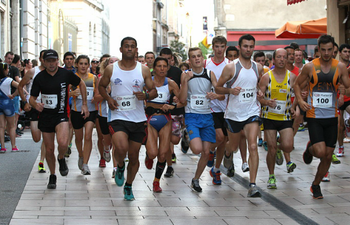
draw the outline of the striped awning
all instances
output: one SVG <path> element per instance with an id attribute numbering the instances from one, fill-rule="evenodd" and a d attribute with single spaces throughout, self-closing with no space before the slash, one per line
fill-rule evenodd
<path id="1" fill-rule="evenodd" d="M 306 0 L 287 0 L 287 5 L 295 4 L 301 2 Z"/>

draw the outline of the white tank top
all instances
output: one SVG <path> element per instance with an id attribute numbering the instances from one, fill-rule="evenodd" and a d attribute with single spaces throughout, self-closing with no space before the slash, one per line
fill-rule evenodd
<path id="1" fill-rule="evenodd" d="M 149 102 L 159 104 L 165 104 L 169 103 L 170 95 L 168 82 L 168 78 L 166 78 L 162 86 L 158 87 L 156 87 L 158 95 L 158 97 L 147 102 Z M 152 79 L 154 78 L 153 76 Z"/>
<path id="2" fill-rule="evenodd" d="M 222 72 L 225 66 L 230 63 L 229 59 L 225 58 L 224 59 L 221 63 L 217 64 L 211 60 L 213 59 L 211 58 L 207 60 L 206 61 L 206 68 L 214 72 L 215 75 L 218 81 L 221 76 Z M 212 111 L 215 112 L 224 112 L 226 108 L 227 102 L 227 95 L 225 95 L 225 99 L 220 101 L 220 100 L 217 99 L 211 100 L 210 105 Z"/>
<path id="3" fill-rule="evenodd" d="M 257 64 L 255 62 L 251 61 L 252 66 L 249 70 L 243 67 L 239 60 L 235 61 L 235 73 L 233 77 L 226 83 L 228 88 L 242 87 L 241 91 L 239 95 L 234 95 L 230 94 L 228 97 L 228 103 L 225 112 L 224 118 L 229 119 L 240 122 L 244 121 L 253 116 L 259 116 L 261 108 L 258 100 L 257 99 L 257 91 L 258 77 L 259 77 Z"/>
<path id="4" fill-rule="evenodd" d="M 185 112 L 188 113 L 205 114 L 209 114 L 211 113 L 210 106 L 210 102 L 208 98 L 206 98 L 207 92 L 211 92 L 212 85 L 211 82 L 210 75 L 210 71 L 206 69 L 203 69 L 202 73 L 200 74 L 193 73 L 193 77 L 188 81 L 188 85 L 187 104 L 185 108 Z"/>
<path id="5" fill-rule="evenodd" d="M 29 94 L 29 95 L 26 96 L 27 101 L 29 102 L 30 94 L 32 86 L 33 82 L 34 79 L 39 72 L 41 72 L 40 68 L 38 67 L 40 66 L 36 66 L 35 68 L 34 66 L 34 73 L 33 77 L 30 81 L 26 86 L 27 91 Z M 38 98 L 37 96 L 36 102 L 41 102 L 41 94 L 40 92 Z"/>
<path id="6" fill-rule="evenodd" d="M 115 120 L 121 120 L 138 123 L 139 122 L 143 122 L 147 120 L 144 109 L 144 104 L 143 100 L 138 100 L 133 92 L 143 91 L 144 84 L 144 80 L 142 74 L 142 67 L 141 63 L 137 62 L 136 67 L 132 70 L 129 71 L 121 70 L 118 63 L 113 63 L 113 70 L 111 78 L 111 97 L 117 101 L 118 105 L 118 109 L 114 110 L 108 110 L 108 122 Z"/>

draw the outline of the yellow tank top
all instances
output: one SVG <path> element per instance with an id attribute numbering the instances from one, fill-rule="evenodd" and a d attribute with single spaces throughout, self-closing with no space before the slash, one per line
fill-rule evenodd
<path id="1" fill-rule="evenodd" d="M 263 106 L 262 111 L 262 117 L 268 119 L 282 121 L 288 121 L 292 119 L 290 111 L 291 105 L 291 94 L 292 94 L 290 82 L 290 72 L 291 71 L 287 70 L 284 80 L 280 83 L 277 82 L 273 74 L 272 70 L 268 71 L 269 76 L 269 80 L 268 87 L 265 93 L 265 100 L 276 99 L 277 104 L 275 108 L 272 108 L 268 106 Z"/>

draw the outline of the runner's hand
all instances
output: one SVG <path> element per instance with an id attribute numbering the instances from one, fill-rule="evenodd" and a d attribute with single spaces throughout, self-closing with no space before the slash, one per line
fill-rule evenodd
<path id="1" fill-rule="evenodd" d="M 119 106 L 117 102 L 117 101 L 112 98 L 109 98 L 107 101 L 108 105 L 111 110 L 115 110 L 118 109 L 118 105 Z"/>
<path id="2" fill-rule="evenodd" d="M 40 112 L 42 112 L 44 108 L 44 104 L 42 103 L 37 103 L 35 107 L 36 110 Z"/>
<path id="3" fill-rule="evenodd" d="M 82 111 L 81 112 L 81 116 L 82 114 L 84 119 L 85 119 L 89 117 L 89 113 L 90 113 L 88 109 L 87 105 L 82 105 L 81 109 Z"/>
<path id="4" fill-rule="evenodd" d="M 217 94 L 216 94 L 213 92 L 207 92 L 206 98 L 211 99 L 209 100 L 213 100 L 217 98 Z"/>
<path id="5" fill-rule="evenodd" d="M 300 105 L 301 110 L 305 111 L 305 112 L 311 109 L 311 106 L 304 101 L 300 101 L 302 102 L 299 102 L 299 107 Z"/>
<path id="6" fill-rule="evenodd" d="M 230 94 L 236 95 L 240 95 L 238 94 L 240 93 L 242 88 L 240 87 L 236 87 L 231 89 L 230 90 Z"/>
<path id="7" fill-rule="evenodd" d="M 133 92 L 133 93 L 136 97 L 138 100 L 146 100 L 146 94 L 143 92 Z"/>
<path id="8" fill-rule="evenodd" d="M 31 109 L 32 108 L 29 103 L 26 103 L 24 106 L 24 110 L 25 112 L 29 112 Z"/>

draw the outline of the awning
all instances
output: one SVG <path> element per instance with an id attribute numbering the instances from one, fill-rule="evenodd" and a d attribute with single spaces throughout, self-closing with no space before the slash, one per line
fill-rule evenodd
<path id="1" fill-rule="evenodd" d="M 275 34 L 276 38 L 294 38 L 298 39 L 303 38 L 303 39 L 308 38 L 317 38 L 322 35 L 327 33 L 327 18 L 323 18 L 316 20 L 296 21 L 292 21 L 288 22 L 280 28 L 275 31 Z"/>
<path id="2" fill-rule="evenodd" d="M 306 0 L 287 0 L 287 5 L 295 4 L 301 2 Z"/>

